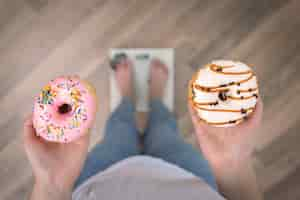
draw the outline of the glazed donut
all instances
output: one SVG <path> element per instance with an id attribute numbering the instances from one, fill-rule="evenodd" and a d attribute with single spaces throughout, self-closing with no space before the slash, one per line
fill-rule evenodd
<path id="1" fill-rule="evenodd" d="M 91 85 L 75 76 L 61 76 L 49 82 L 42 90 L 35 99 L 33 113 L 33 124 L 37 135 L 48 141 L 62 143 L 72 142 L 84 134 L 88 134 L 88 131 L 94 120 L 96 112 L 96 95 L 95 90 Z"/>
<path id="2" fill-rule="evenodd" d="M 229 60 L 215 60 L 198 71 L 189 82 L 188 97 L 190 103 L 192 107 L 196 112 L 199 119 L 210 125 L 224 127 L 236 125 L 245 119 L 254 111 L 259 93 L 259 91 L 256 77 L 252 69 L 247 65 L 243 63 Z"/>

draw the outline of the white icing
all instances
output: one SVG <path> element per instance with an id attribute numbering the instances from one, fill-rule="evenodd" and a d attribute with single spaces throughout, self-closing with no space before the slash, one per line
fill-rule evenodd
<path id="1" fill-rule="evenodd" d="M 243 109 L 254 108 L 256 104 L 257 100 L 253 95 L 258 94 L 258 90 L 243 92 L 238 94 L 237 90 L 248 90 L 249 88 L 253 89 L 258 87 L 257 84 L 256 76 L 253 77 L 247 81 L 240 84 L 228 85 L 224 87 L 220 87 L 217 89 L 228 89 L 225 96 L 230 96 L 238 98 L 244 95 L 245 99 L 241 100 L 232 99 L 228 98 L 224 101 L 220 100 L 219 96 L 219 92 L 206 92 L 199 89 L 193 89 L 194 93 L 194 102 L 199 103 L 214 102 L 218 101 L 218 105 L 199 105 L 200 107 L 208 109 L 240 110 Z M 210 69 L 209 65 L 198 72 L 196 80 L 195 79 L 194 84 L 204 87 L 217 87 L 221 85 L 228 84 L 232 82 L 239 82 L 247 79 L 252 76 L 252 72 L 245 74 L 239 74 L 231 75 L 219 73 L 214 71 Z M 237 112 L 209 111 L 198 109 L 197 110 L 200 118 L 213 123 L 226 122 L 234 120 L 240 119 L 250 114 L 253 111 L 249 109 L 247 113 Z M 250 67 L 243 63 L 227 60 L 217 60 L 210 63 L 220 66 L 234 66 L 229 68 L 223 68 L 221 72 L 238 73 L 247 72 L 252 71 Z M 223 126 L 230 126 L 235 124 L 220 125 Z M 247 99 L 250 95 L 252 98 Z"/>
<path id="2" fill-rule="evenodd" d="M 198 84 L 206 87 L 217 86 L 219 85 L 228 83 L 232 81 L 241 81 L 246 79 L 249 78 L 250 74 L 238 75 L 228 75 L 224 76 L 223 74 L 220 74 L 210 70 L 209 68 L 205 68 L 201 70 L 200 69 L 199 76 L 201 76 L 201 79 L 197 79 L 196 82 Z M 224 72 L 226 72 L 230 70 L 224 70 Z M 231 72 L 234 70 L 232 69 L 230 71 Z"/>

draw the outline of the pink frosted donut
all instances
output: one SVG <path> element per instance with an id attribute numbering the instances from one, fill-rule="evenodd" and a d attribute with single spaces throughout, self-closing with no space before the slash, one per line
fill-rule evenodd
<path id="1" fill-rule="evenodd" d="M 36 130 L 37 135 L 40 136 L 46 140 L 52 142 L 67 143 L 75 140 L 84 134 L 88 134 L 88 129 L 91 127 L 95 117 L 96 109 L 96 94 L 94 89 L 91 85 L 77 77 L 70 77 L 62 76 L 50 81 L 35 99 L 33 115 L 33 124 Z"/>

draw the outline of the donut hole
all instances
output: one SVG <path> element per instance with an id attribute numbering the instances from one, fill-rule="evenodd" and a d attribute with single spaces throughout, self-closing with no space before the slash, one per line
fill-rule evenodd
<path id="1" fill-rule="evenodd" d="M 58 107 L 58 111 L 60 114 L 64 114 L 68 113 L 72 110 L 72 106 L 70 104 L 64 103 L 62 104 Z"/>

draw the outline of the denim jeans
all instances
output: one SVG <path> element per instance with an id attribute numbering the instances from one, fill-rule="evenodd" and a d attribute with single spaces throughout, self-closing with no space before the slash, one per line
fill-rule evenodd
<path id="1" fill-rule="evenodd" d="M 172 114 L 160 100 L 153 100 L 150 104 L 151 110 L 149 114 L 148 124 L 143 138 L 142 139 L 139 135 L 137 128 L 135 124 L 134 107 L 131 101 L 127 98 L 123 98 L 121 103 L 111 115 L 106 123 L 104 139 L 94 147 L 88 155 L 80 175 L 75 184 L 75 188 L 78 186 L 90 177 L 110 167 L 111 165 L 129 157 L 139 155 L 148 155 L 154 157 L 160 158 L 168 162 L 178 166 L 192 173 L 196 176 L 200 177 L 210 185 L 213 189 L 217 190 L 216 182 L 208 163 L 200 151 L 196 149 L 191 145 L 185 142 L 178 130 L 176 120 Z M 143 139 L 143 151 L 141 148 L 140 142 Z"/>

